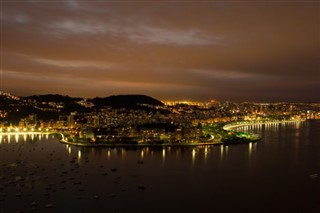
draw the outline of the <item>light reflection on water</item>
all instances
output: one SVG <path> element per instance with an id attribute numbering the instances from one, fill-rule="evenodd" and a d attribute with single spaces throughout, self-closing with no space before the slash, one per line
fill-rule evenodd
<path id="1" fill-rule="evenodd" d="M 207 159 L 208 155 L 208 147 L 206 146 L 204 151 L 205 161 Z"/>
<path id="2" fill-rule="evenodd" d="M 224 145 L 220 145 L 220 160 L 224 159 L 223 158 L 224 150 Z"/>
<path id="3" fill-rule="evenodd" d="M 5 166 L 0 165 L 0 186 L 7 195 L 4 199 L 0 190 L 0 204 L 3 212 L 14 212 L 20 209 L 30 209 L 30 204 L 34 201 L 38 202 L 39 213 L 45 211 L 44 206 L 50 203 L 54 204 L 53 212 L 66 212 L 66 208 L 71 208 L 69 212 L 103 212 L 107 205 L 110 212 L 152 212 L 157 205 L 158 212 L 165 212 L 169 207 L 176 212 L 209 212 L 213 208 L 207 204 L 211 202 L 215 209 L 228 210 L 233 207 L 258 210 L 267 203 L 274 207 L 292 208 L 296 207 L 293 201 L 299 199 L 299 203 L 305 207 L 319 205 L 314 203 L 319 192 L 319 179 L 310 180 L 309 175 L 319 173 L 319 156 L 314 154 L 319 152 L 319 143 L 314 142 L 311 150 L 307 143 L 312 144 L 310 137 L 313 133 L 302 123 L 299 128 L 294 125 L 276 125 L 249 127 L 245 131 L 260 133 L 263 138 L 260 142 L 241 145 L 227 146 L 169 147 L 143 147 L 117 148 L 107 147 L 101 148 L 77 147 L 61 144 L 50 136 L 46 137 L 35 135 L 33 141 L 31 135 L 23 135 L 18 137 L 19 143 L 8 143 L 11 137 L 11 141 L 16 141 L 14 135 L 9 137 L 0 135 L 0 161 Z M 190 198 L 197 203 L 196 207 L 190 202 L 184 202 Z M 78 204 L 66 207 L 66 201 Z M 304 196 L 297 198 L 298 193 L 303 193 Z M 162 204 L 158 205 L 160 199 Z"/>
<path id="4" fill-rule="evenodd" d="M 195 162 L 196 152 L 194 148 L 192 151 L 192 164 L 193 166 Z"/>
<path id="5" fill-rule="evenodd" d="M 111 155 L 111 151 L 109 150 L 108 149 L 107 154 L 108 159 L 110 159 Z"/>
<path id="6" fill-rule="evenodd" d="M 72 153 L 71 147 L 68 147 L 68 153 L 70 157 Z"/>
<path id="7" fill-rule="evenodd" d="M 17 134 L 13 135 L 0 135 L 0 144 L 5 143 L 9 144 L 13 140 L 17 143 L 23 142 L 26 143 L 33 141 L 33 142 L 40 141 L 46 141 L 51 140 L 52 137 L 47 134 L 43 135 L 33 134 Z M 192 148 L 190 152 L 191 160 L 192 164 L 194 164 L 198 155 L 206 161 L 210 155 L 211 152 L 209 151 L 213 149 L 213 147 L 208 145 L 206 146 L 201 146 Z M 173 153 L 177 159 L 182 155 L 186 155 L 185 151 L 181 152 L 182 149 L 175 147 L 164 147 L 160 149 L 161 151 L 162 163 L 165 163 L 168 154 L 172 156 L 171 150 L 174 149 Z M 117 156 L 120 155 L 122 160 L 126 160 L 125 158 L 127 151 L 125 148 L 116 147 L 118 148 L 100 148 L 103 149 L 107 149 L 107 159 L 111 159 L 113 155 Z M 152 157 L 156 151 L 157 154 L 159 148 L 155 149 L 152 147 L 141 147 L 143 148 L 138 148 L 141 161 L 147 157 Z M 64 145 L 66 151 L 69 157 L 73 155 L 73 149 L 75 149 L 77 154 L 77 158 L 81 161 L 82 152 L 79 148 L 68 145 Z M 229 147 L 221 145 L 219 151 L 219 157 L 221 161 L 224 158 L 228 158 Z M 250 158 L 253 151 L 252 144 L 249 144 L 248 154 Z M 98 150 L 94 148 L 90 148 L 91 151 L 95 152 Z M 242 127 L 238 129 L 243 131 Z M 250 129 L 247 130 L 255 130 L 254 128 Z M 88 154 L 87 150 L 84 154 Z"/>
<path id="8" fill-rule="evenodd" d="M 228 156 L 229 148 L 228 144 L 226 147 L 225 145 L 225 150 L 226 152 L 225 151 L 226 155 L 226 159 Z"/>
<path id="9" fill-rule="evenodd" d="M 119 147 L 100 147 L 99 150 L 104 150 L 103 152 L 106 153 L 105 159 L 109 160 L 112 159 L 116 159 L 126 161 L 127 159 L 126 157 L 129 152 L 129 157 L 132 157 L 132 154 L 135 153 L 139 160 L 147 160 L 151 159 L 155 154 L 158 159 L 159 155 L 164 164 L 168 156 L 173 156 L 177 159 L 183 157 L 189 157 L 191 161 L 189 162 L 195 163 L 198 156 L 202 158 L 200 159 L 206 160 L 209 158 L 215 146 L 209 145 L 204 145 L 206 146 L 190 147 L 132 147 L 128 149 Z M 75 147 L 69 145 L 65 145 L 66 150 L 68 155 L 72 157 L 74 152 L 77 153 L 77 158 L 81 159 L 85 156 L 93 154 L 95 156 L 100 157 L 102 153 L 95 148 Z M 218 153 L 223 155 L 227 156 L 228 151 L 230 146 L 220 146 L 222 153 Z"/>
<path id="10" fill-rule="evenodd" d="M 163 160 L 165 160 L 166 154 L 166 149 L 164 147 L 162 150 L 162 156 Z"/>
<path id="11" fill-rule="evenodd" d="M 45 135 L 45 140 L 48 140 L 49 138 L 49 134 L 30 134 L 26 133 L 20 134 L 22 133 L 17 133 L 15 134 L 0 134 L 0 144 L 4 143 L 4 144 L 8 143 L 9 144 L 12 142 L 18 143 L 22 142 L 33 141 L 40 141 L 42 140 L 44 135 Z M 54 139 L 54 136 L 51 136 L 52 139 Z"/>
<path id="12" fill-rule="evenodd" d="M 121 149 L 121 158 L 124 159 L 126 155 L 126 150 L 125 149 Z M 143 153 L 142 154 L 143 156 Z"/>

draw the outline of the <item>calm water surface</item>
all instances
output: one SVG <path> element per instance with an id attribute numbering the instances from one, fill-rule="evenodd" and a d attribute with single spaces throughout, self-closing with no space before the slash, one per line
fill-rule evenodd
<path id="1" fill-rule="evenodd" d="M 263 137 L 262 141 L 252 144 L 225 146 L 143 148 L 124 149 L 120 148 L 85 148 L 71 147 L 60 143 L 51 136 L 0 136 L 0 213 L 15 212 L 215 212 L 219 211 L 230 212 L 320 212 L 320 121 L 309 121 L 298 124 L 247 127 L 239 130 L 257 133 Z"/>

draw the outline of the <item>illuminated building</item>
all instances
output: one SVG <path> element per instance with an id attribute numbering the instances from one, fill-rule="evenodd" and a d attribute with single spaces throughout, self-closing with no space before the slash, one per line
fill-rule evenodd
<path id="1" fill-rule="evenodd" d="M 19 122 L 19 129 L 24 129 L 26 127 L 26 123 L 25 119 L 21 119 Z"/>
<path id="2" fill-rule="evenodd" d="M 73 128 L 75 124 L 74 118 L 74 114 L 73 116 L 72 114 L 68 116 L 67 119 L 67 127 L 69 128 Z"/>
<path id="3" fill-rule="evenodd" d="M 100 117 L 99 116 L 95 116 L 94 119 L 93 124 L 94 122 L 94 127 L 96 128 L 101 127 Z"/>

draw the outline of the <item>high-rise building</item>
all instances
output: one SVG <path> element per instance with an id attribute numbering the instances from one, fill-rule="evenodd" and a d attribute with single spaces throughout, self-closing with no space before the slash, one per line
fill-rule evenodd
<path id="1" fill-rule="evenodd" d="M 196 128 L 196 137 L 199 138 L 202 136 L 202 124 L 199 122 Z"/>
<path id="2" fill-rule="evenodd" d="M 67 127 L 70 128 L 74 128 L 74 123 L 75 125 L 74 119 L 74 115 L 69 115 L 67 118 Z"/>
<path id="3" fill-rule="evenodd" d="M 44 121 L 40 120 L 40 128 L 43 129 L 47 126 L 46 125 Z"/>
<path id="4" fill-rule="evenodd" d="M 23 129 L 27 126 L 26 125 L 25 119 L 21 119 L 19 122 L 19 129 Z"/>
<path id="5" fill-rule="evenodd" d="M 26 121 L 26 123 L 28 127 L 32 127 L 33 128 L 37 126 L 37 116 L 36 114 L 33 114 L 29 115 Z"/>
<path id="6" fill-rule="evenodd" d="M 95 116 L 94 119 L 93 123 L 95 128 L 101 127 L 101 123 L 100 118 L 99 116 Z"/>

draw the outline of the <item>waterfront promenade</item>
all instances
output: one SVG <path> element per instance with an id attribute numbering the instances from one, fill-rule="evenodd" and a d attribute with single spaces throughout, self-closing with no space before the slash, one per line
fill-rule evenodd
<path id="1" fill-rule="evenodd" d="M 55 134 L 55 132 L 35 132 L 29 131 L 27 132 L 0 132 L 0 135 L 33 135 L 31 134 L 36 135 L 44 135 L 49 134 L 47 135 L 51 134 Z"/>
<path id="2" fill-rule="evenodd" d="M 293 119 L 291 120 L 281 120 L 263 121 L 247 121 L 237 122 L 225 125 L 223 128 L 224 130 L 229 131 L 240 127 L 249 126 L 265 125 L 280 124 L 293 123 L 302 122 L 306 120 L 298 119 Z"/>

